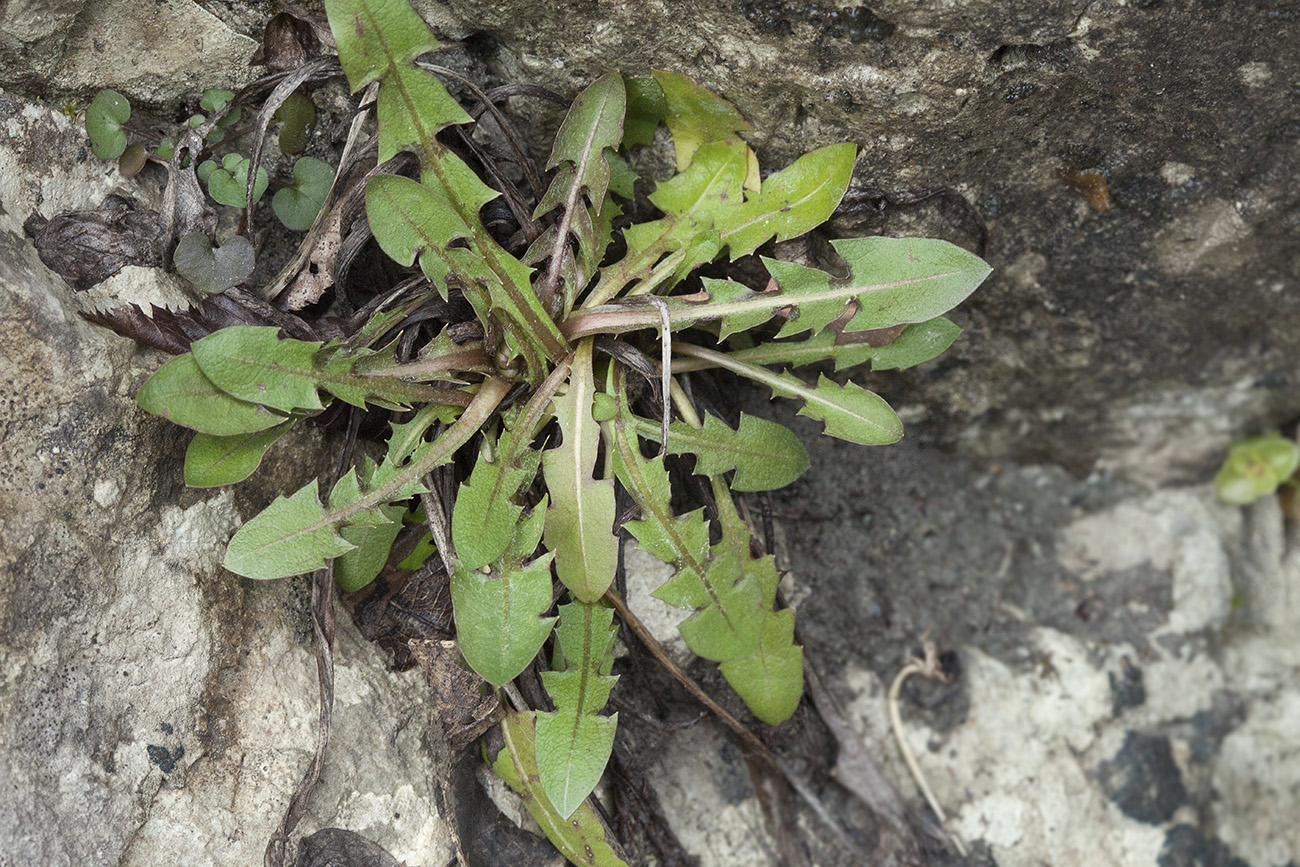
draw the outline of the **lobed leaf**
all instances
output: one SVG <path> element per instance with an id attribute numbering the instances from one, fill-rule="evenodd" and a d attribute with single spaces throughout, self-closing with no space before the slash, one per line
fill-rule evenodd
<path id="1" fill-rule="evenodd" d="M 385 162 L 401 150 L 414 146 L 427 158 L 430 154 L 450 155 L 435 140 L 436 133 L 446 126 L 471 123 L 472 119 L 434 75 L 408 62 L 398 62 L 383 80 L 376 101 L 376 114 L 379 126 L 379 162 Z"/>
<path id="2" fill-rule="evenodd" d="M 679 173 L 690 166 L 697 151 L 703 144 L 737 139 L 740 132 L 753 130 L 752 126 L 731 104 L 686 75 L 653 69 L 652 76 L 662 91 L 664 102 L 664 118 L 673 139 Z"/>
<path id="3" fill-rule="evenodd" d="M 218 331 L 194 343 L 191 350 L 200 368 L 219 388 L 236 397 L 286 411 L 298 409 L 312 411 L 324 408 L 317 390 L 323 389 L 352 405 L 364 408 L 367 402 L 401 410 L 416 402 L 462 405 L 469 403 L 468 395 L 457 390 L 406 382 L 397 378 L 353 373 L 353 366 L 366 352 L 345 350 L 335 343 L 328 347 L 319 342 L 280 338 L 276 326 L 232 326 Z"/>
<path id="4" fill-rule="evenodd" d="M 720 665 L 720 670 L 730 685 L 759 719 L 771 725 L 778 725 L 791 717 L 796 709 L 803 692 L 802 648 L 793 643 L 794 612 L 789 609 L 768 613 L 763 625 L 761 641 L 753 654 L 747 657 L 725 660 Z"/>
<path id="5" fill-rule="evenodd" d="M 262 431 L 224 436 L 197 433 L 187 448 L 184 466 L 184 481 L 187 486 L 197 488 L 222 486 L 242 481 L 256 470 L 268 448 L 292 427 L 292 420 Z"/>
<path id="6" fill-rule="evenodd" d="M 142 409 L 168 419 L 174 423 L 214 437 L 226 437 L 263 431 L 281 424 L 287 419 L 285 415 L 270 411 L 255 403 L 237 399 L 219 388 L 204 374 L 191 352 L 170 360 L 157 370 L 142 387 L 135 400 Z"/>
<path id="7" fill-rule="evenodd" d="M 611 753 L 617 722 L 617 713 L 607 718 L 599 715 L 617 678 L 608 675 L 615 630 L 612 626 L 612 610 L 595 603 L 575 602 L 560 606 L 560 623 L 556 630 L 557 640 L 565 662 L 565 670 L 542 672 L 543 682 L 556 707 L 554 712 L 536 714 L 536 753 L 539 779 L 543 790 L 561 817 L 567 818 L 572 815 L 592 791 L 602 775 Z"/>
<path id="8" fill-rule="evenodd" d="M 501 378 L 490 378 L 481 384 L 472 402 L 435 441 L 411 443 L 409 461 L 390 457 L 377 467 L 359 499 L 326 511 L 316 496 L 317 485 L 315 481 L 287 500 L 282 497 L 246 524 L 232 538 L 225 559 L 225 568 L 247 577 L 262 579 L 285 577 L 321 567 L 326 559 L 338 556 L 353 547 L 337 533 L 337 527 L 351 523 L 375 522 L 381 515 L 374 510 L 383 504 L 406 499 L 424 490 L 421 481 L 430 470 L 449 461 L 457 449 L 464 445 L 496 410 L 511 386 Z"/>
<path id="9" fill-rule="evenodd" d="M 843 330 L 847 332 L 869 331 L 934 319 L 968 297 L 990 272 L 989 266 L 974 255 L 948 242 L 930 239 L 862 238 L 831 242 L 850 267 L 848 276 L 840 280 L 821 270 L 766 258 L 762 259 L 780 288 L 775 291 L 755 292 L 741 283 L 704 278 L 707 300 L 690 297 L 668 299 L 670 328 L 677 330 L 708 320 L 720 320 L 721 337 L 756 327 L 779 313 L 788 317 L 778 336 L 785 337 L 811 331 L 817 333 L 852 309 L 853 315 Z M 659 313 L 653 308 L 608 305 L 604 307 L 589 306 L 566 322 L 564 332 L 571 340 L 594 333 L 614 333 L 660 326 Z"/>
<path id="10" fill-rule="evenodd" d="M 712 485 L 722 537 L 713 549 L 714 562 L 732 562 L 744 579 L 756 585 L 761 595 L 760 606 L 762 613 L 757 629 L 757 638 L 744 654 L 738 653 L 721 660 L 720 670 L 728 682 L 756 716 L 773 725 L 781 723 L 792 714 L 802 693 L 802 650 L 793 644 L 794 616 L 791 610 L 774 611 L 779 577 L 773 556 L 752 557 L 751 531 L 740 516 L 724 482 L 714 477 Z"/>
<path id="11" fill-rule="evenodd" d="M 992 270 L 981 258 L 949 242 L 933 239 L 901 239 L 876 237 L 833 241 L 832 245 L 849 267 L 849 275 L 844 281 L 834 280 L 825 272 L 792 263 L 763 259 L 782 290 L 780 294 L 799 306 L 799 316 L 788 321 L 779 334 L 785 336 L 822 328 L 845 312 L 847 297 L 857 299 L 858 309 L 843 330 L 847 332 L 869 331 L 907 323 L 921 323 L 943 314 L 965 300 Z"/>
<path id="12" fill-rule="evenodd" d="M 280 497 L 253 519 L 242 526 L 229 543 L 223 565 L 232 572 L 253 579 L 266 580 L 313 571 L 325 567 L 327 559 L 341 555 L 354 547 L 337 532 L 333 523 L 329 522 L 318 496 L 318 482 L 314 480 L 289 497 Z"/>
<path id="13" fill-rule="evenodd" d="M 715 226 L 720 232 L 722 243 L 729 246 L 732 260 L 753 253 L 758 247 L 775 236 L 778 241 L 785 241 L 803 234 L 827 221 L 838 206 L 847 188 L 852 173 L 856 147 L 850 144 L 838 144 L 819 149 L 801 157 L 788 167 L 764 180 L 759 191 L 737 207 L 720 211 L 715 218 Z"/>
<path id="14" fill-rule="evenodd" d="M 719 659 L 748 655 L 757 644 L 763 616 L 761 587 L 741 572 L 734 557 L 719 564 L 711 556 L 708 527 L 703 518 L 703 509 L 678 518 L 672 513 L 669 480 L 661 457 L 646 459 L 640 453 L 635 421 L 623 391 L 623 370 L 616 366 L 613 370 L 614 393 L 618 396 L 615 414 L 611 421 L 613 466 L 616 475 L 641 510 L 642 518 L 624 525 L 645 550 L 677 568 L 675 576 L 651 594 L 671 605 L 699 610 L 682 630 L 683 637 L 694 652 Z"/>
<path id="15" fill-rule="evenodd" d="M 408 63 L 421 54 L 441 47 L 424 22 L 408 3 L 391 0 L 325 0 L 328 22 L 337 44 L 340 62 L 353 92 L 386 75 L 396 64 Z"/>
<path id="16" fill-rule="evenodd" d="M 377 509 L 360 513 L 346 525 L 340 528 L 339 534 L 354 547 L 335 559 L 334 574 L 343 592 L 354 592 L 370 584 L 378 575 L 386 563 L 395 540 L 401 529 L 404 509 L 390 505 L 381 505 Z M 354 469 L 338 480 L 330 494 L 330 509 L 338 510 L 354 503 L 363 497 L 361 481 Z M 366 487 L 372 487 L 377 468 L 373 460 L 366 458 L 364 475 Z"/>
<path id="17" fill-rule="evenodd" d="M 961 328 L 945 317 L 941 316 L 924 322 L 909 324 L 892 342 L 880 347 L 870 347 L 869 358 L 874 371 L 907 369 L 933 359 L 947 350 L 961 333 Z M 856 362 L 842 362 L 836 352 L 836 371 Z"/>
<path id="18" fill-rule="evenodd" d="M 523 508 L 513 501 L 521 488 L 531 484 L 538 470 L 541 456 L 528 447 L 536 429 L 530 425 L 527 431 L 505 429 L 494 445 L 491 460 L 487 452 L 481 452 L 469 478 L 460 485 L 453 507 L 451 530 L 458 564 L 465 569 L 478 569 L 498 559 L 508 548 Z M 518 426 L 517 412 L 512 422 Z"/>
<path id="19" fill-rule="evenodd" d="M 613 298 L 632 280 L 650 278 L 653 273 L 659 273 L 659 281 L 681 277 L 699 265 L 711 261 L 721 250 L 721 236 L 712 228 L 715 216 L 727 207 L 734 207 L 743 201 L 743 183 L 747 169 L 746 156 L 747 147 L 741 142 L 714 142 L 701 147 L 687 170 L 660 184 L 649 199 L 666 214 L 664 218 L 627 227 L 623 234 L 627 250 L 622 260 L 602 270 L 600 280 L 583 307 L 597 306 Z M 637 289 L 648 291 L 654 284 L 648 284 Z M 661 256 L 674 253 L 661 263 Z"/>
<path id="20" fill-rule="evenodd" d="M 884 345 L 874 346 L 866 342 L 836 342 L 843 337 L 830 328 L 804 340 L 792 341 L 769 340 L 754 346 L 727 353 L 728 357 L 736 361 L 754 365 L 787 365 L 796 367 L 823 361 L 833 361 L 835 371 L 868 363 L 877 371 L 909 368 L 933 359 L 948 349 L 962 330 L 944 316 L 926 322 L 907 325 L 894 340 Z M 707 368 L 711 364 L 698 359 L 681 359 L 674 362 L 672 370 L 676 373 Z"/>
<path id="21" fill-rule="evenodd" d="M 798 413 L 825 422 L 824 434 L 863 445 L 886 444 L 898 441 L 903 435 L 902 423 L 887 402 L 877 395 L 851 382 L 840 385 L 821 374 L 816 386 L 811 387 L 789 373 L 777 375 L 775 382 L 769 382 L 775 395 L 801 400 L 805 403 Z"/>
<path id="22" fill-rule="evenodd" d="M 556 617 L 542 617 L 552 604 L 551 554 L 547 554 L 525 565 L 522 561 L 531 556 L 540 541 L 546 509 L 545 498 L 531 515 L 507 533 L 510 549 L 486 571 L 468 568 L 458 561 L 451 579 L 451 590 L 459 645 L 470 667 L 492 685 L 500 686 L 514 679 L 533 661 L 551 631 Z"/>
<path id="23" fill-rule="evenodd" d="M 766 613 L 763 603 L 763 589 L 756 579 L 742 570 L 741 552 L 730 550 L 717 551 L 716 547 L 706 574 L 707 597 L 698 596 L 690 600 L 697 611 L 679 625 L 679 632 L 689 648 L 700 657 L 716 662 L 752 655 L 759 642 Z M 671 603 L 671 591 L 660 593 L 666 588 L 661 588 L 653 595 Z"/>
<path id="24" fill-rule="evenodd" d="M 472 213 L 499 194 L 484 185 L 460 159 L 449 156 L 441 162 L 446 181 L 430 178 L 431 183 L 419 183 L 399 176 L 380 175 L 368 181 L 366 199 L 371 228 L 382 249 L 399 263 L 409 265 L 418 257 L 425 275 L 446 295 L 448 278 L 454 275 L 467 290 L 473 303 L 481 303 L 469 288 L 483 286 L 487 291 L 491 309 L 502 311 L 506 321 L 517 325 L 526 351 L 557 358 L 562 356 L 567 343 L 531 288 L 531 270 L 494 243 L 480 225 L 470 226 L 460 210 L 472 205 Z M 470 247 L 450 247 L 451 242 L 468 238 Z M 487 316 L 487 310 L 479 310 L 480 316 Z"/>
<path id="25" fill-rule="evenodd" d="M 742 413 L 738 430 L 733 430 L 716 416 L 704 415 L 702 428 L 697 430 L 684 422 L 675 422 L 670 426 L 667 450 L 673 454 L 693 454 L 696 458 L 695 473 L 712 477 L 736 470 L 730 488 L 737 491 L 759 491 L 780 489 L 797 479 L 811 465 L 806 450 L 796 434 L 779 423 Z M 658 443 L 662 435 L 660 424 L 637 417 L 637 431 L 640 436 Z"/>
<path id="26" fill-rule="evenodd" d="M 626 96 L 622 75 L 612 71 L 593 82 L 574 100 L 558 132 L 547 166 L 548 171 L 568 162 L 574 169 L 563 184 L 570 189 L 566 193 L 566 207 L 572 209 L 579 188 L 587 191 L 593 213 L 600 214 L 610 181 L 610 167 L 605 155 L 605 148 L 617 149 L 622 138 Z"/>
<path id="27" fill-rule="evenodd" d="M 504 747 L 495 757 L 488 757 L 493 771 L 522 798 L 525 807 L 552 843 L 571 863 L 591 867 L 628 867 L 607 840 L 607 831 L 594 809 L 585 802 L 568 816 L 562 816 L 552 804 L 540 784 L 536 753 L 535 719 L 533 713 L 508 713 L 501 725 Z"/>

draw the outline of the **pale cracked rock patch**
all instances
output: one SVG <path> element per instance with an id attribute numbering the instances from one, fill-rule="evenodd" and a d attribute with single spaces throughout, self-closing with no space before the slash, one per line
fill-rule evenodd
<path id="1" fill-rule="evenodd" d="M 1300 857 L 1294 826 L 1300 782 L 1300 702 L 1294 695 L 1294 672 L 1300 669 L 1300 633 L 1295 622 L 1247 625 L 1234 615 L 1233 595 L 1245 590 L 1245 611 L 1263 565 L 1271 559 L 1275 582 L 1300 587 L 1293 530 L 1287 547 L 1276 502 L 1264 501 L 1245 516 L 1216 503 L 1208 487 L 1142 493 L 1063 527 L 1057 551 L 1063 563 L 1084 583 L 1148 569 L 1171 576 L 1172 608 L 1145 635 L 1145 646 L 1090 638 L 1039 625 L 1030 627 L 1025 640 L 1037 662 L 1032 666 L 1011 665 L 975 647 L 963 650 L 963 678 L 972 703 L 964 721 L 948 732 L 933 731 L 903 710 L 907 738 L 956 835 L 970 845 L 982 845 L 1004 867 L 1035 867 L 1046 864 L 1080 867 L 1144 867 L 1167 861 L 1177 842 L 1191 840 L 1194 851 L 1217 852 L 1255 867 L 1285 864 Z M 882 681 L 860 668 L 845 675 L 854 697 L 847 710 L 871 749 L 909 800 L 928 814 L 890 739 Z"/>

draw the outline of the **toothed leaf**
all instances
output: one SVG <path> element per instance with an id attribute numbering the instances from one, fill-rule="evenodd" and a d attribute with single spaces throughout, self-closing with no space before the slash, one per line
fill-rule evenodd
<path id="1" fill-rule="evenodd" d="M 619 73 L 613 71 L 601 77 L 590 85 L 576 98 L 559 130 L 546 168 L 551 169 L 567 162 L 575 168 L 569 182 L 568 207 L 573 207 L 578 189 L 586 189 L 594 214 L 600 214 L 610 180 L 610 168 L 604 152 L 605 148 L 617 148 L 622 137 L 626 99 L 623 79 Z"/>
<path id="2" fill-rule="evenodd" d="M 386 563 L 394 542 L 401 529 L 404 509 L 390 505 L 381 505 L 376 510 L 360 513 L 339 531 L 340 535 L 354 547 L 335 559 L 333 574 L 344 592 L 355 592 L 371 583 Z M 363 496 L 357 473 L 353 471 L 343 476 L 331 491 L 330 509 L 338 509 L 355 502 Z M 365 475 L 370 488 L 377 469 L 372 460 L 367 459 Z"/>
<path id="3" fill-rule="evenodd" d="M 561 444 L 542 455 L 544 475 L 552 500 L 546 523 L 545 536 L 548 549 L 554 552 L 557 576 L 577 599 L 583 602 L 595 602 L 613 582 L 618 560 L 618 541 L 613 532 L 615 513 L 615 493 L 612 479 L 596 480 L 593 475 L 600 439 L 599 427 L 592 417 L 594 386 L 592 370 L 592 341 L 580 343 L 572 369 L 567 393 L 553 400 L 562 438 Z"/>
<path id="4" fill-rule="evenodd" d="M 379 126 L 379 162 L 384 162 L 406 148 L 437 149 L 434 137 L 439 130 L 447 126 L 471 123 L 472 119 L 448 93 L 440 81 L 432 74 L 409 63 L 396 63 L 384 78 L 376 100 L 376 114 Z"/>
<path id="5" fill-rule="evenodd" d="M 536 477 L 540 459 L 539 455 L 527 447 L 527 442 L 519 442 L 519 433 L 507 430 L 498 438 L 491 462 L 482 452 L 469 478 L 461 485 L 454 504 L 452 519 L 452 537 L 459 565 L 467 569 L 477 569 L 499 558 L 507 550 L 523 507 L 513 501 L 521 489 Z M 530 440 L 533 434 L 530 430 L 525 434 Z"/>
<path id="6" fill-rule="evenodd" d="M 391 0 L 326 0 L 325 4 L 328 21 L 337 44 L 340 61 L 353 92 L 388 74 L 392 66 L 410 61 L 421 54 L 438 49 L 441 45 L 433 36 L 424 22 L 408 3 Z"/>
<path id="7" fill-rule="evenodd" d="M 676 154 L 678 171 L 682 171 L 692 164 L 693 158 L 702 145 L 712 142 L 738 139 L 739 132 L 753 130 L 752 126 L 731 104 L 686 75 L 654 69 L 651 76 L 660 87 L 664 98 L 664 118 L 672 136 Z"/>
<path id="8" fill-rule="evenodd" d="M 791 717 L 797 707 L 803 691 L 802 648 L 793 643 L 794 611 L 785 609 L 777 612 L 769 612 L 763 625 L 760 643 L 751 656 L 721 662 L 720 670 L 731 686 L 758 718 L 771 725 L 778 725 Z"/>
<path id="9" fill-rule="evenodd" d="M 522 560 L 532 555 L 541 535 L 546 506 L 545 501 L 510 534 L 513 549 L 496 561 L 488 571 L 467 568 L 458 561 L 450 582 L 459 644 L 466 660 L 476 673 L 496 687 L 513 680 L 533 661 L 551 631 L 556 618 L 542 616 L 552 604 L 551 554 L 523 565 Z"/>
<path id="10" fill-rule="evenodd" d="M 228 570 L 248 578 L 267 580 L 313 571 L 324 567 L 328 558 L 336 557 L 353 548 L 337 531 L 327 517 L 318 495 L 318 483 L 314 480 L 289 497 L 280 497 L 253 519 L 243 525 L 230 542 L 223 564 Z"/>
<path id="11" fill-rule="evenodd" d="M 749 254 L 775 236 L 779 242 L 799 236 L 820 225 L 830 218 L 846 191 L 852 172 L 856 147 L 847 143 L 825 147 L 802 156 L 787 168 L 770 176 L 762 182 L 761 190 L 736 208 L 720 211 L 715 219 L 715 227 L 720 231 L 722 243 L 729 245 L 732 260 Z"/>
<path id="12" fill-rule="evenodd" d="M 560 606 L 560 623 L 555 632 L 566 665 L 563 671 L 542 672 L 543 682 L 556 707 L 554 713 L 537 713 L 536 736 L 536 755 L 541 786 L 561 817 L 568 818 L 589 795 L 602 775 L 611 753 L 618 715 L 599 716 L 617 679 L 608 675 L 607 655 L 611 652 L 615 633 L 612 623 L 612 611 L 597 604 L 576 602 Z"/>
<path id="13" fill-rule="evenodd" d="M 735 491 L 757 491 L 774 490 L 790 484 L 808 468 L 810 462 L 806 450 L 796 434 L 781 424 L 742 413 L 738 430 L 734 430 L 715 416 L 704 415 L 702 429 L 697 430 L 684 422 L 675 422 L 669 427 L 668 452 L 674 454 L 692 454 L 696 456 L 695 473 L 712 477 L 736 470 L 730 486 Z M 645 438 L 658 443 L 662 436 L 660 424 L 637 418 L 637 432 Z"/>
<path id="14" fill-rule="evenodd" d="M 555 847 L 572 863 L 594 867 L 628 867 L 608 841 L 612 839 L 594 809 L 585 802 L 568 816 L 562 816 L 552 804 L 540 784 L 535 749 L 535 721 L 533 713 L 509 713 L 501 726 L 504 746 L 495 757 L 487 757 L 494 772 L 521 797 L 525 807 Z"/>

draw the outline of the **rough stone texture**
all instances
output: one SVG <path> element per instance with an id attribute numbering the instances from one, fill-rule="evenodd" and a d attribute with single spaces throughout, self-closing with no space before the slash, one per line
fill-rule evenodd
<path id="1" fill-rule="evenodd" d="M 132 395 L 162 358 L 77 318 L 71 290 L 42 266 L 20 225 L 27 214 L 93 206 L 115 185 L 115 172 L 94 161 L 77 161 L 80 138 L 63 115 L 1 95 L 0 121 L 16 135 L 0 147 L 0 581 L 0 865 L 256 864 L 315 745 L 316 674 L 302 582 L 244 583 L 219 568 L 224 542 L 242 519 L 277 493 L 297 485 L 321 446 L 309 431 L 270 464 L 249 492 L 186 491 L 180 483 L 185 434 L 139 412 Z M 449 848 L 431 795 L 441 772 L 420 743 L 427 721 L 419 675 L 390 675 L 377 648 L 363 642 L 345 618 L 339 628 L 333 746 L 302 831 L 336 824 L 363 833 L 412 863 L 445 863 Z"/>
<path id="2" fill-rule="evenodd" d="M 1293 735 L 1299 716 L 1291 685 L 1299 657 L 1297 537 L 1271 499 L 1244 511 L 1217 504 L 1208 486 L 1151 489 L 1097 474 L 1082 481 L 1043 466 L 976 467 L 953 455 L 907 444 L 854 456 L 850 446 L 830 442 L 818 451 L 811 474 L 796 484 L 781 516 L 801 597 L 800 616 L 811 653 L 828 667 L 864 737 L 878 755 L 894 755 L 884 698 L 888 685 L 924 634 L 960 652 L 960 682 L 947 687 L 914 680 L 902 692 L 906 734 L 957 834 L 1005 867 L 1041 864 L 1108 865 L 1215 863 L 1272 867 L 1300 857 L 1293 826 L 1300 762 Z M 897 760 L 891 760 L 893 776 L 907 792 L 916 792 Z"/>
<path id="3" fill-rule="evenodd" d="M 570 93 L 608 68 L 683 70 L 730 97 L 757 126 L 753 140 L 769 166 L 816 145 L 848 139 L 864 149 L 841 232 L 935 233 L 972 246 L 975 233 L 946 221 L 941 200 L 879 208 L 875 194 L 951 187 L 980 207 L 995 275 L 957 315 L 968 331 L 946 358 L 901 377 L 872 377 L 909 423 L 909 444 L 870 452 L 835 442 L 817 446 L 812 472 L 775 506 L 785 527 L 804 634 L 865 737 L 921 812 L 887 732 L 884 689 L 925 633 L 961 654 L 963 677 L 949 688 L 913 681 L 903 693 L 907 732 L 960 836 L 998 864 L 1278 866 L 1300 858 L 1294 831 L 1300 777 L 1294 673 L 1300 664 L 1300 550 L 1271 502 L 1243 512 L 1216 506 L 1204 483 L 1231 438 L 1291 421 L 1300 411 L 1295 373 L 1300 279 L 1300 119 L 1295 5 L 1287 0 L 1118 0 L 834 3 L 739 0 L 730 3 L 552 4 L 455 0 L 419 4 L 461 64 Z M 0 121 L 17 147 L 0 147 L 0 258 L 5 442 L 0 454 L 1 781 L 0 820 L 26 863 L 113 863 L 129 844 L 127 864 L 242 831 L 211 863 L 251 863 L 310 745 L 312 679 L 301 601 L 286 586 L 254 589 L 218 572 L 216 554 L 242 503 L 180 490 L 178 437 L 137 414 L 129 400 L 151 359 L 68 315 L 66 290 L 40 266 L 15 229 L 24 216 L 92 205 L 116 184 L 64 116 L 0 95 Z M 52 99 L 110 86 L 165 108 L 202 89 L 242 81 L 259 3 L 49 0 L 6 4 L 0 12 L 0 84 Z M 402 735 L 381 743 L 387 785 L 347 792 L 364 771 L 337 751 L 312 820 L 366 832 L 413 862 L 441 863 L 427 794 L 435 769 L 421 767 L 406 690 L 348 637 L 341 642 L 340 719 Z M 741 759 L 707 723 L 669 738 L 652 773 L 688 846 L 705 864 L 774 863 Z M 68 816 L 106 816 L 64 841 Z M 556 118 L 539 109 L 538 136 Z"/>
<path id="4" fill-rule="evenodd" d="M 88 97 L 102 87 L 112 87 L 132 98 L 155 104 L 172 103 L 211 87 L 236 88 L 253 78 L 247 62 L 256 46 L 248 36 L 238 32 L 200 4 L 186 0 L 13 0 L 0 9 L 0 86 L 23 89 L 48 98 L 67 95 Z"/>

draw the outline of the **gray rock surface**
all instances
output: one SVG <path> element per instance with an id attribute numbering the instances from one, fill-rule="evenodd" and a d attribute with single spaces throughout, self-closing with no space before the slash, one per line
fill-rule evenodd
<path id="1" fill-rule="evenodd" d="M 192 0 L 159 3 L 152 0 L 13 0 L 0 9 L 0 86 L 21 88 L 48 98 L 67 95 L 89 97 L 101 87 L 113 87 L 133 99 L 155 104 L 174 103 L 184 96 L 194 96 L 209 88 L 237 88 L 254 77 L 247 62 L 256 46 L 252 39 L 231 27 L 248 24 L 248 15 L 219 17 Z"/>
<path id="2" fill-rule="evenodd" d="M 812 472 L 775 506 L 785 531 L 804 635 L 862 733 L 919 813 L 925 813 L 890 742 L 883 693 L 925 634 L 959 653 L 964 675 L 951 687 L 911 681 L 902 700 L 907 733 L 958 833 L 986 864 L 1279 866 L 1300 859 L 1294 828 L 1300 777 L 1294 673 L 1300 662 L 1300 550 L 1271 502 L 1243 512 L 1215 505 L 1206 485 L 1228 441 L 1300 415 L 1294 360 L 1300 339 L 1300 116 L 1294 3 L 1113 1 L 933 3 L 883 0 L 867 9 L 828 2 L 561 4 L 452 0 L 419 4 L 460 63 L 488 76 L 546 84 L 568 94 L 607 69 L 675 68 L 723 92 L 757 125 L 753 141 L 770 166 L 821 143 L 856 141 L 863 151 L 840 233 L 936 234 L 973 246 L 979 234 L 955 206 L 957 193 L 980 208 L 995 275 L 958 314 L 968 332 L 945 358 L 902 376 L 870 377 L 909 422 L 908 444 L 874 452 L 817 440 Z M 135 411 L 130 396 L 158 359 L 77 320 L 69 290 L 41 266 L 18 228 L 25 216 L 94 205 L 119 184 L 64 114 L 0 92 L 0 431 L 0 863 L 133 863 L 254 863 L 312 746 L 315 686 L 302 588 L 243 584 L 218 568 L 220 547 L 237 521 L 291 482 L 312 441 L 265 469 L 259 494 L 198 494 L 179 487 L 182 437 Z M 261 3 L 33 0 L 0 8 L 0 86 L 53 101 L 110 86 L 167 111 L 206 88 L 246 81 Z M 367 834 L 413 865 L 447 860 L 431 789 L 439 771 L 418 744 L 425 717 L 415 676 L 395 677 L 342 625 L 335 746 L 304 832 L 333 823 Z M 706 864 L 775 863 L 741 756 L 707 722 L 668 737 L 651 774 L 685 843 Z M 521 103 L 542 136 L 554 116 Z"/>
<path id="3" fill-rule="evenodd" d="M 249 492 L 187 491 L 179 484 L 186 434 L 142 413 L 132 399 L 140 383 L 164 358 L 80 320 L 72 291 L 41 264 L 20 226 L 27 214 L 95 206 L 116 184 L 116 172 L 93 160 L 76 160 L 82 137 L 60 113 L 0 95 L 0 123 L 19 133 L 0 147 L 0 500 L 0 865 L 34 865 L 225 865 L 261 863 L 261 853 L 315 747 L 316 678 L 305 589 L 301 582 L 245 583 L 219 568 L 225 541 L 241 521 L 276 494 L 301 482 L 302 467 L 315 465 L 320 438 L 307 433 L 269 465 Z M 336 825 L 362 833 L 411 863 L 443 864 L 450 850 L 432 798 L 440 770 L 420 742 L 428 721 L 419 674 L 391 675 L 379 649 L 363 641 L 344 617 L 339 628 L 333 746 L 302 831 Z"/>

